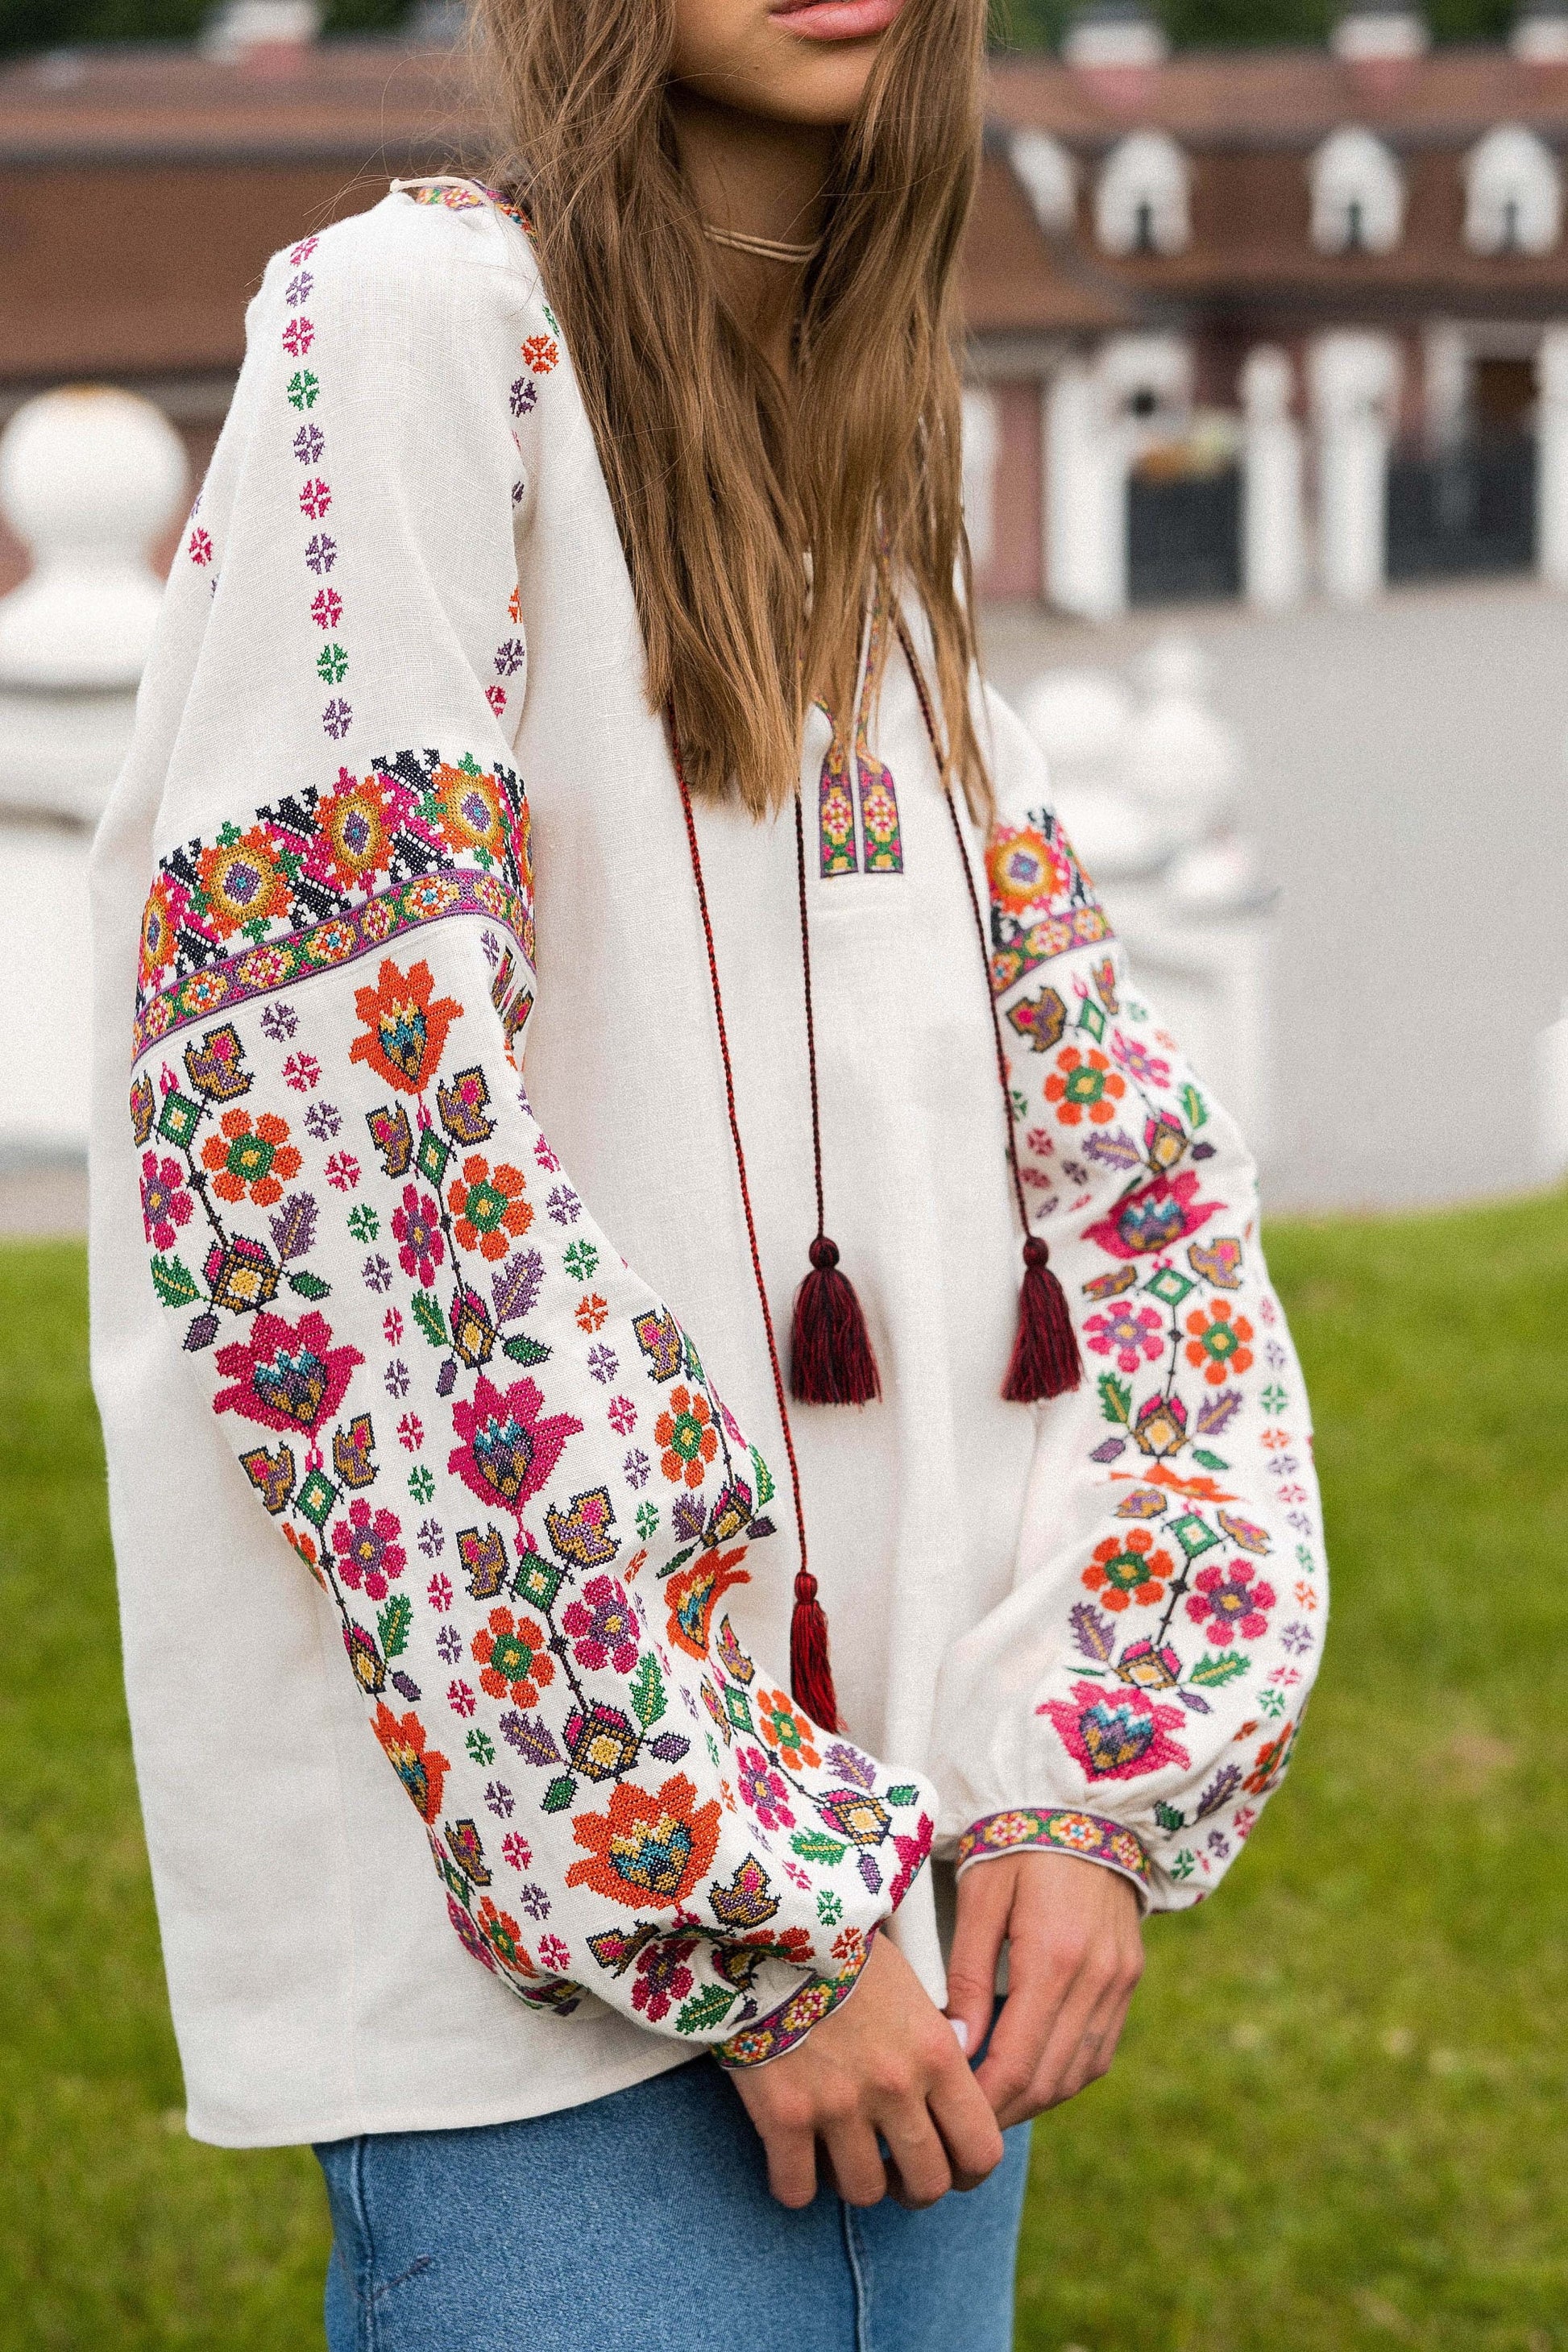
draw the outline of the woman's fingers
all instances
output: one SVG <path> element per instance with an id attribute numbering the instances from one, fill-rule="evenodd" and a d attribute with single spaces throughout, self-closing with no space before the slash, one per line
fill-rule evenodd
<path id="1" fill-rule="evenodd" d="M 816 2192 L 816 2141 L 812 2111 L 805 2101 L 781 2099 L 764 2114 L 753 2114 L 753 2120 L 763 2143 L 771 2193 L 779 2202 L 795 2210 L 809 2205 Z"/>
<path id="2" fill-rule="evenodd" d="M 965 2064 L 933 2085 L 928 2100 L 929 2110 L 942 2137 L 954 2187 L 964 2191 L 977 2186 L 1000 2164 L 1005 2151 L 999 2124 L 989 2101 L 975 2076 Z"/>
<path id="3" fill-rule="evenodd" d="M 882 2136 L 888 2147 L 892 2192 L 900 2203 L 918 2210 L 934 2204 L 954 2186 L 953 2175 L 943 2144 L 923 2102 L 918 2108 L 902 2109 L 882 2125 Z"/>
<path id="4" fill-rule="evenodd" d="M 967 2030 L 967 2049 L 971 2056 L 981 2050 L 993 2019 L 997 1967 L 1012 1903 L 1016 1874 L 1005 1858 L 976 1864 L 961 1876 L 953 1938 L 946 1969 L 948 2018 L 963 2021 Z"/>
<path id="5" fill-rule="evenodd" d="M 874 2128 L 863 2116 L 825 2128 L 822 2137 L 827 2167 L 837 2192 L 847 2204 L 868 2208 L 879 2202 L 889 2190 L 888 2172 Z"/>

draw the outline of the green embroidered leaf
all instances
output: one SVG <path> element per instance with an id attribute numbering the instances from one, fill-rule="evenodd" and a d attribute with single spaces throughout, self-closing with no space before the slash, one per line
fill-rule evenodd
<path id="1" fill-rule="evenodd" d="M 469 1731 L 465 1741 L 467 1751 L 475 1762 L 482 1767 L 487 1767 L 494 1762 L 497 1752 L 493 1743 L 483 1731 L 477 1728 Z"/>
<path id="2" fill-rule="evenodd" d="M 1100 1375 L 1097 1383 L 1105 1419 L 1124 1427 L 1131 1421 L 1131 1395 L 1130 1386 L 1107 1370 Z"/>
<path id="3" fill-rule="evenodd" d="M 568 1773 L 553 1780 L 545 1790 L 542 1801 L 542 1809 L 551 1813 L 563 1811 L 571 1805 L 576 1793 L 575 1780 Z"/>
<path id="4" fill-rule="evenodd" d="M 836 1926 L 841 1922 L 843 1915 L 843 1906 L 841 1898 L 830 1890 L 822 1890 L 817 1896 L 817 1913 L 819 1923 L 825 1926 Z"/>
<path id="5" fill-rule="evenodd" d="M 1161 1828 L 1169 1832 L 1177 1831 L 1185 1825 L 1185 1816 L 1181 1811 L 1171 1806 L 1162 1799 L 1155 1801 L 1154 1811 L 1156 1822 Z"/>
<path id="6" fill-rule="evenodd" d="M 846 1850 L 845 1845 L 819 1832 L 799 1832 L 790 1841 L 793 1851 L 804 1860 L 833 1864 L 842 1859 Z"/>
<path id="7" fill-rule="evenodd" d="M 417 1289 L 413 1296 L 413 1310 L 416 1320 L 430 1343 L 443 1350 L 447 1343 L 446 1331 L 438 1303 L 433 1293 Z"/>
<path id="8" fill-rule="evenodd" d="M 524 1334 L 517 1334 L 502 1341 L 503 1351 L 510 1360 L 526 1367 L 537 1366 L 548 1360 L 552 1350 L 549 1346 Z"/>
<path id="9" fill-rule="evenodd" d="M 1228 1468 L 1228 1463 L 1208 1450 L 1194 1448 L 1192 1458 L 1206 1471 L 1222 1472 Z"/>
<path id="10" fill-rule="evenodd" d="M 1204 1655 L 1189 1674 L 1188 1680 L 1201 1688 L 1216 1688 L 1226 1685 L 1247 1671 L 1247 1661 L 1240 1652 L 1227 1651 L 1216 1656 Z"/>
<path id="11" fill-rule="evenodd" d="M 1207 1110 L 1204 1099 L 1195 1087 L 1189 1083 L 1183 1087 L 1181 1098 L 1189 1124 L 1194 1129 L 1207 1123 Z"/>
<path id="12" fill-rule="evenodd" d="M 907 1807 L 916 1803 L 920 1793 L 917 1784 L 899 1784 L 887 1791 L 888 1802 L 894 1807 Z"/>
<path id="13" fill-rule="evenodd" d="M 377 1629 L 384 1654 L 389 1659 L 402 1654 L 406 1646 L 412 1621 L 412 1605 L 406 1595 L 399 1594 L 390 1599 L 378 1613 Z"/>
<path id="14" fill-rule="evenodd" d="M 666 1712 L 666 1698 L 662 1679 L 655 1655 L 650 1650 L 641 1660 L 632 1680 L 631 1689 L 634 1709 L 645 1730 L 649 1727 Z"/>
<path id="15" fill-rule="evenodd" d="M 193 1275 L 177 1256 L 169 1257 L 154 1256 L 151 1262 L 152 1276 L 156 1293 L 163 1305 L 178 1308 L 195 1302 L 202 1295 Z"/>
<path id="16" fill-rule="evenodd" d="M 310 1299 L 317 1300 L 331 1295 L 331 1285 L 321 1277 L 310 1272 L 293 1272 L 287 1276 L 289 1287 L 297 1294 Z"/>
<path id="17" fill-rule="evenodd" d="M 678 2032 L 689 2033 L 706 2030 L 721 2021 L 733 2005 L 736 1995 L 720 1985 L 710 1984 L 693 1995 L 683 2004 L 677 2016 L 676 2026 Z"/>
<path id="18" fill-rule="evenodd" d="M 665 1580 L 685 1566 L 694 1555 L 698 1546 L 694 1544 L 686 1547 L 673 1556 L 670 1559 L 658 1572 L 661 1580 Z"/>
<path id="19" fill-rule="evenodd" d="M 1190 1849 L 1183 1849 L 1177 1854 L 1170 1865 L 1170 1876 L 1178 1881 L 1184 1881 L 1192 1876 L 1194 1869 L 1194 1857 Z"/>

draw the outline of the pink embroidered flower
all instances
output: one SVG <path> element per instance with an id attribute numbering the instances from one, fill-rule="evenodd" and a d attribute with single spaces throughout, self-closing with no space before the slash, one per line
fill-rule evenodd
<path id="1" fill-rule="evenodd" d="M 400 1575 L 407 1560 L 400 1541 L 401 1528 L 395 1514 L 384 1508 L 375 1508 L 361 1496 L 351 1503 L 348 1519 L 335 1524 L 331 1537 L 342 1581 L 376 1601 L 385 1597 L 389 1580 Z"/>
<path id="2" fill-rule="evenodd" d="M 299 317 L 289 321 L 283 332 L 282 341 L 285 350 L 293 357 L 301 357 L 309 352 L 314 341 L 314 331 L 312 323 L 308 318 Z"/>
<path id="3" fill-rule="evenodd" d="M 636 1405 L 626 1395 L 617 1395 L 611 1402 L 607 1411 L 607 1417 L 612 1427 L 621 1435 L 629 1435 L 637 1424 L 637 1416 Z"/>
<path id="4" fill-rule="evenodd" d="M 485 689 L 485 698 L 495 714 L 499 717 L 504 712 L 508 699 L 505 688 L 498 684 L 492 684 Z"/>
<path id="5" fill-rule="evenodd" d="M 206 567 L 212 560 L 213 545 L 210 536 L 204 529 L 193 530 L 187 543 L 187 552 L 193 563 L 199 567 Z"/>
<path id="6" fill-rule="evenodd" d="M 144 1152 L 142 1161 L 142 1202 L 146 1238 L 159 1250 L 169 1250 L 175 1242 L 177 1229 L 184 1226 L 193 1215 L 194 1202 L 190 1192 L 183 1188 L 183 1171 L 177 1160 L 166 1156 L 160 1160 L 155 1152 Z"/>
<path id="7" fill-rule="evenodd" d="M 319 626 L 325 630 L 336 627 L 342 616 L 343 607 L 341 596 L 335 591 L 328 589 L 318 592 L 310 605 L 311 615 Z"/>
<path id="8" fill-rule="evenodd" d="M 624 1589 L 614 1578 L 602 1575 L 589 1580 L 580 1599 L 574 1600 L 565 1611 L 563 1622 L 565 1632 L 573 1638 L 574 1656 L 581 1664 L 597 1672 L 608 1666 L 620 1676 L 629 1674 L 637 1661 L 638 1619 Z"/>
<path id="9" fill-rule="evenodd" d="M 437 1572 L 429 1579 L 426 1588 L 426 1597 L 432 1606 L 437 1612 L 444 1613 L 451 1608 L 454 1595 L 451 1582 L 445 1573 Z"/>
<path id="10" fill-rule="evenodd" d="M 401 1417 L 397 1425 L 397 1434 L 404 1448 L 411 1453 L 417 1452 L 422 1446 L 425 1434 L 422 1423 L 418 1415 L 414 1413 L 407 1413 Z"/>
<path id="11" fill-rule="evenodd" d="M 571 1961 L 570 1950 L 561 1939 L 552 1934 L 547 1934 L 540 1938 L 539 1948 L 540 1958 L 547 1968 L 558 1974 L 564 1975 L 569 1972 Z"/>
<path id="12" fill-rule="evenodd" d="M 363 1355 L 352 1346 L 333 1347 L 331 1331 L 321 1314 L 313 1309 L 295 1322 L 264 1309 L 257 1313 L 247 1339 L 218 1350 L 216 1369 L 234 1384 L 214 1396 L 214 1412 L 230 1412 L 281 1433 L 313 1434 L 336 1413 Z"/>
<path id="13" fill-rule="evenodd" d="M 1119 1305 L 1088 1318 L 1084 1328 L 1089 1349 L 1100 1355 L 1115 1355 L 1119 1370 L 1127 1375 L 1138 1370 L 1141 1360 L 1155 1362 L 1163 1353 L 1164 1343 L 1163 1321 L 1158 1311 L 1149 1306 Z"/>
<path id="14" fill-rule="evenodd" d="M 403 1189 L 402 1206 L 394 1212 L 392 1224 L 393 1236 L 400 1244 L 399 1259 L 403 1271 L 428 1288 L 434 1281 L 436 1267 L 442 1263 L 446 1245 L 440 1230 L 438 1205 L 430 1194 L 423 1194 L 411 1183 Z"/>
<path id="15" fill-rule="evenodd" d="M 453 1423 L 460 1444 L 448 1457 L 447 1466 L 483 1504 L 518 1509 L 550 1479 L 568 1437 L 582 1433 L 583 1423 L 572 1415 L 543 1415 L 543 1395 L 533 1380 L 523 1378 L 502 1391 L 481 1372 L 476 1382 L 472 1399 L 453 1403 Z"/>
<path id="16" fill-rule="evenodd" d="M 290 265 L 297 268 L 310 257 L 316 248 L 319 240 L 316 236 L 310 236 L 289 248 L 289 258 Z"/>
<path id="17" fill-rule="evenodd" d="M 1237 1559 L 1226 1569 L 1213 1566 L 1199 1572 L 1185 1604 L 1188 1616 L 1202 1627 L 1205 1639 L 1221 1644 L 1238 1637 L 1254 1641 L 1267 1631 L 1269 1612 L 1276 1604 L 1277 1593 L 1251 1562 Z"/>
<path id="18" fill-rule="evenodd" d="M 787 1803 L 788 1787 L 762 1748 L 748 1747 L 736 1750 L 741 1800 L 764 1828 L 793 1827 L 795 1816 Z"/>
<path id="19" fill-rule="evenodd" d="M 1048 1717 L 1069 1755 L 1090 1780 L 1131 1780 L 1172 1766 L 1190 1769 L 1189 1753 L 1170 1735 L 1185 1722 L 1184 1711 L 1179 1706 L 1160 1705 L 1137 1689 L 1108 1688 L 1085 1679 L 1072 1684 L 1072 1699 L 1047 1701 L 1035 1711 Z"/>
<path id="20" fill-rule="evenodd" d="M 283 1076 L 287 1084 L 294 1090 L 303 1092 L 312 1091 L 321 1080 L 321 1066 L 314 1056 L 307 1053 L 299 1053 L 290 1055 L 283 1064 Z"/>
<path id="21" fill-rule="evenodd" d="M 310 519 L 318 520 L 326 514 L 331 504 L 331 492 L 324 478 L 313 476 L 302 486 L 299 495 L 299 501 L 301 511 Z"/>
<path id="22" fill-rule="evenodd" d="M 352 1153 L 341 1152 L 331 1157 L 326 1163 L 326 1176 L 333 1188 L 344 1192 L 353 1190 L 359 1182 L 361 1174 L 360 1164 Z"/>
<path id="23" fill-rule="evenodd" d="M 636 1977 L 632 1989 L 632 2005 L 654 2023 L 667 2015 L 673 2000 L 683 1999 L 695 1982 L 691 1969 L 685 1964 L 697 1947 L 697 1937 L 693 1936 L 663 1937 L 647 1947 L 637 1958 Z"/>
<path id="24" fill-rule="evenodd" d="M 1111 1035 L 1111 1054 L 1116 1062 L 1139 1083 L 1158 1088 L 1169 1085 L 1171 1071 L 1169 1063 L 1151 1055 L 1142 1042 L 1117 1030 Z"/>
<path id="25" fill-rule="evenodd" d="M 531 1867 L 532 1851 L 526 1838 L 517 1832 L 510 1832 L 503 1838 L 501 1849 L 503 1858 L 511 1868 L 521 1873 Z"/>
<path id="26" fill-rule="evenodd" d="M 1200 1181 L 1196 1171 L 1187 1171 L 1173 1179 L 1162 1175 L 1130 1193 L 1117 1204 L 1111 1214 L 1085 1228 L 1085 1238 L 1112 1256 L 1124 1261 L 1167 1249 L 1194 1234 L 1222 1207 L 1218 1201 L 1203 1202 L 1196 1198 Z"/>

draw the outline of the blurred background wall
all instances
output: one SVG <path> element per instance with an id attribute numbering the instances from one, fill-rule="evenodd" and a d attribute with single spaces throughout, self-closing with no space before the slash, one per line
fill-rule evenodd
<path id="1" fill-rule="evenodd" d="M 1568 0 L 1450 0 L 1435 22 L 1403 0 L 1211 0 L 1155 14 L 1142 0 L 1021 6 L 993 62 L 984 172 L 964 258 L 966 498 L 991 665 L 1050 756 L 1071 827 L 1152 991 L 1258 1139 L 1273 1202 L 1377 1207 L 1517 1190 L 1568 1167 L 1565 877 L 1568 868 L 1568 248 L 1562 207 L 1568 128 Z M 122 749 L 156 593 L 232 391 L 247 299 L 271 251 L 381 197 L 390 176 L 484 165 L 487 128 L 455 8 L 370 1 L 224 0 L 0 0 L 0 1223 L 66 1214 L 80 1195 L 86 986 L 80 932 L 86 842 Z"/>

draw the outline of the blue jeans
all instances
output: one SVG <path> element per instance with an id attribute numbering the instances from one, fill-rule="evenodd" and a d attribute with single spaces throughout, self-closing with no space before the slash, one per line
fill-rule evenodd
<path id="1" fill-rule="evenodd" d="M 887 2200 L 873 2209 L 852 2210 L 825 2188 L 805 2211 L 788 2211 L 769 2196 L 761 2143 L 731 2083 L 711 2060 L 700 2059 L 648 2082 L 574 2108 L 500 2126 L 365 2137 L 319 2146 L 335 2230 L 325 2298 L 329 2352 L 761 2352 L 784 2344 L 797 2352 L 1009 2352 L 1016 2243 L 1028 2158 L 1028 2126 L 1007 2132 L 1005 2159 L 981 2188 L 915 2214 Z"/>

